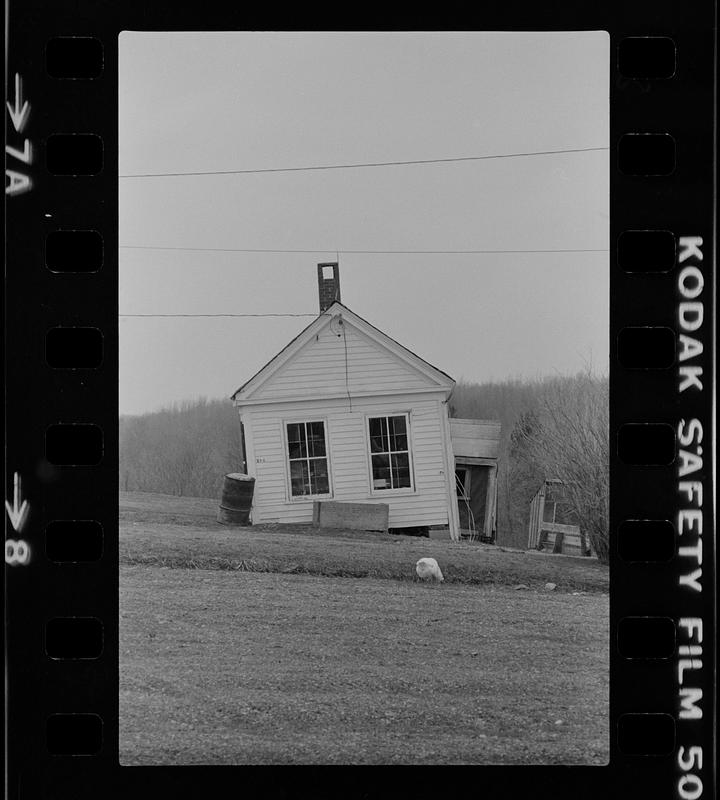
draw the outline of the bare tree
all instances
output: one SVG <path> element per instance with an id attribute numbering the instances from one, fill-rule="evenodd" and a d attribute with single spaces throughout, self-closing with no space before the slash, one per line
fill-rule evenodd
<path id="1" fill-rule="evenodd" d="M 607 378 L 593 376 L 589 369 L 570 380 L 552 381 L 546 384 L 537 408 L 537 425 L 516 428 L 516 440 L 526 459 L 539 467 L 546 478 L 562 480 L 565 488 L 564 494 L 580 527 L 589 537 L 592 547 L 601 561 L 607 562 L 609 555 L 609 403 Z"/>
<path id="2" fill-rule="evenodd" d="M 220 491 L 223 475 L 241 469 L 240 424 L 235 410 L 228 401 L 209 401 L 202 398 L 195 401 L 188 401 L 142 416 L 120 418 L 120 486 L 125 491 L 155 492 L 185 496 L 216 497 Z"/>

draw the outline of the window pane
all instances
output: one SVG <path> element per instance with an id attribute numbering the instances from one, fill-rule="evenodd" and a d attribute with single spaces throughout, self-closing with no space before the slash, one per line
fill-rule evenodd
<path id="1" fill-rule="evenodd" d="M 402 416 L 389 417 L 388 420 L 391 432 L 397 435 L 404 434 L 406 433 L 406 418 Z"/>
<path id="2" fill-rule="evenodd" d="M 369 421 L 371 452 L 388 452 L 387 422 L 386 418 L 371 418 Z"/>
<path id="3" fill-rule="evenodd" d="M 381 436 L 382 432 L 383 422 L 383 418 L 369 418 L 369 431 L 371 436 Z"/>
<path id="4" fill-rule="evenodd" d="M 390 436 L 390 451 L 402 451 L 408 449 L 407 443 L 406 422 L 405 417 L 388 417 L 388 421 Z"/>
<path id="5" fill-rule="evenodd" d="M 391 451 L 408 451 L 407 440 L 407 436 L 403 434 L 392 437 L 391 435 L 390 447 Z"/>
<path id="6" fill-rule="evenodd" d="M 324 423 L 321 421 L 317 421 L 308 423 L 308 427 L 309 435 L 314 438 L 324 438 Z"/>
<path id="7" fill-rule="evenodd" d="M 371 456 L 372 464 L 373 489 L 387 489 L 391 488 L 390 464 L 388 455 L 375 455 Z"/>
<path id="8" fill-rule="evenodd" d="M 324 430 L 324 426 L 322 422 L 313 422 L 308 424 L 308 455 L 311 457 L 318 457 L 326 455 Z"/>
<path id="9" fill-rule="evenodd" d="M 371 452 L 376 453 L 383 452 L 384 448 L 383 443 L 383 438 L 379 436 L 375 437 L 371 436 L 370 440 Z"/>
<path id="10" fill-rule="evenodd" d="M 307 457 L 307 449 L 305 435 L 305 427 L 303 423 L 293 423 L 287 425 L 288 447 L 289 455 L 290 459 L 297 458 Z"/>
<path id="11" fill-rule="evenodd" d="M 290 461 L 291 489 L 292 496 L 301 496 L 310 494 L 310 487 L 308 471 L 308 466 L 306 461 Z"/>
<path id="12" fill-rule="evenodd" d="M 392 463 L 392 480 L 393 488 L 410 487 L 410 479 L 409 458 L 407 453 L 395 454 L 391 455 Z"/>
<path id="13" fill-rule="evenodd" d="M 310 469 L 311 486 L 312 494 L 325 494 L 329 493 L 329 482 L 327 464 L 327 460 L 323 458 L 321 459 L 313 459 L 309 461 Z"/>

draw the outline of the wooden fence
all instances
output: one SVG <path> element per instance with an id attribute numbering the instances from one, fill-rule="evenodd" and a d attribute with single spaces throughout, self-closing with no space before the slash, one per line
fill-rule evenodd
<path id="1" fill-rule="evenodd" d="M 542 485 L 531 501 L 528 537 L 528 549 L 535 549 L 547 551 L 558 554 L 586 556 L 590 554 L 590 546 L 586 535 L 582 533 L 579 526 L 556 522 L 556 518 L 558 507 L 561 503 L 562 485 L 560 481 L 554 480 L 546 480 Z"/>

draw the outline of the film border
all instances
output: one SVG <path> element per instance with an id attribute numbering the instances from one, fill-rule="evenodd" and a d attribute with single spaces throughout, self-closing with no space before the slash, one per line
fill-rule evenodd
<path id="1" fill-rule="evenodd" d="M 14 547 L 7 577 L 6 631 L 9 650 L 9 797 L 80 797 L 136 791 L 206 790 L 236 772 L 230 768 L 119 768 L 117 764 L 117 518 L 117 34 L 122 30 L 277 29 L 251 12 L 219 12 L 166 2 L 141 10 L 83 2 L 52 7 L 35 0 L 8 5 L 6 59 L 8 80 L 7 156 L 18 190 L 7 196 L 7 477 L 9 527 L 21 531 L 27 548 Z M 603 29 L 611 33 L 611 150 L 618 155 L 626 134 L 670 134 L 676 158 L 671 173 L 647 176 L 622 173 L 614 154 L 611 163 L 611 354 L 622 329 L 662 327 L 702 342 L 703 352 L 663 370 L 631 369 L 611 357 L 611 437 L 627 423 L 664 423 L 674 432 L 670 463 L 625 463 L 615 450 L 611 467 L 611 759 L 609 767 L 483 767 L 479 784 L 489 796 L 519 793 L 529 781 L 556 796 L 631 796 L 640 791 L 660 797 L 710 797 L 714 786 L 714 624 L 715 620 L 714 457 L 714 309 L 715 253 L 713 165 L 713 10 L 690 11 L 676 2 L 650 2 L 605 12 L 580 11 L 567 3 L 518 15 L 496 7 L 463 24 L 419 19 L 412 29 L 562 30 Z M 670 231 L 676 242 L 677 261 L 667 272 L 631 271 L 614 254 L 621 235 L 630 231 Z M 672 77 L 624 77 L 616 59 L 626 37 L 668 37 L 676 46 L 677 64 Z M 73 370 L 49 368 L 45 332 L 59 327 L 101 331 L 103 352 L 98 366 Z M 674 528 L 676 556 L 668 561 L 629 561 L 620 556 L 621 531 L 628 520 L 668 520 Z M 676 640 L 670 658 L 624 657 L 615 641 L 623 627 L 649 617 L 672 620 Z M 102 70 L 73 80 L 48 73 L 46 49 L 62 37 L 81 37 L 101 44 Z M 93 271 L 51 270 L 45 247 L 59 231 L 98 232 L 103 252 Z M 57 618 L 84 620 L 83 647 L 101 630 L 101 648 L 85 659 L 53 659 L 45 653 Z M 69 520 L 86 520 L 94 557 L 53 560 L 47 529 Z M 53 154 L 52 136 L 79 134 L 100 136 L 101 148 L 83 174 L 62 174 L 64 153 Z M 65 446 L 78 455 L 73 467 L 47 459 L 46 431 L 59 424 L 83 426 L 83 439 Z M 348 795 L 370 791 L 379 778 L 354 770 L 327 778 L 314 768 L 312 780 Z M 252 794 L 286 790 L 297 777 L 244 768 L 243 788 Z M 101 744 L 86 757 L 50 755 L 47 741 L 73 735 L 88 746 L 99 740 Z M 705 325 L 681 330 L 692 311 L 681 304 L 703 302 Z M 445 777 L 404 777 L 407 789 L 445 786 Z M 702 369 L 683 390 L 682 366 Z M 55 714 L 89 715 L 62 725 Z M 325 21 L 328 28 L 348 29 L 347 20 Z M 652 747 L 665 748 L 668 729 L 672 737 L 671 748 L 653 756 Z M 702 483 L 702 509 L 698 490 L 679 481 Z M 701 565 L 699 525 L 704 531 Z"/>

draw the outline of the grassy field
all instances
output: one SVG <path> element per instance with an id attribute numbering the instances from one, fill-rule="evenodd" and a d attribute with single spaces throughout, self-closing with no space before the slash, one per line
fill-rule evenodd
<path id="1" fill-rule="evenodd" d="M 306 526 L 263 525 L 247 527 L 228 527 L 216 523 L 217 501 L 195 498 L 179 498 L 155 494 L 123 493 L 120 498 L 121 516 L 120 561 L 127 564 L 263 572 L 303 573 L 333 577 L 370 577 L 414 580 L 416 559 L 430 555 L 439 561 L 447 583 L 490 584 L 511 586 L 523 584 L 531 588 L 542 588 L 548 582 L 557 583 L 557 591 L 608 592 L 608 570 L 595 559 L 550 555 L 537 552 L 509 551 L 488 544 L 429 540 L 425 538 L 343 530 L 316 529 Z"/>
<path id="2" fill-rule="evenodd" d="M 590 560 L 506 552 L 493 547 L 339 531 L 316 532 L 301 528 L 228 529 L 214 523 L 215 503 L 153 495 L 121 496 L 120 759 L 122 764 L 380 763 L 603 764 L 608 758 L 608 621 L 607 570 Z M 447 580 L 441 587 L 413 581 L 415 559 L 425 554 L 438 558 Z M 559 584 L 553 592 L 542 589 L 547 580 Z"/>

